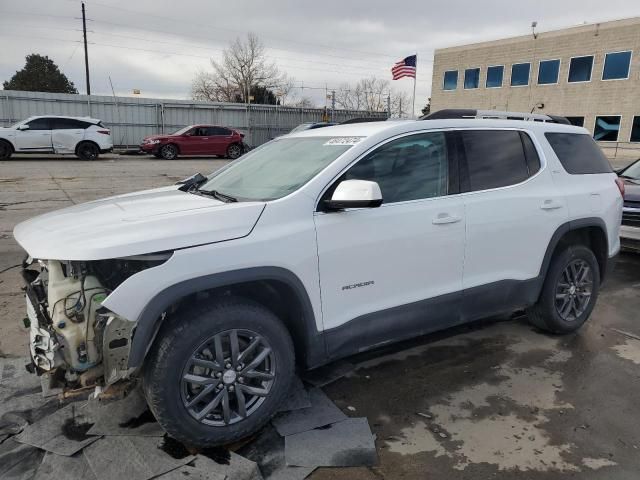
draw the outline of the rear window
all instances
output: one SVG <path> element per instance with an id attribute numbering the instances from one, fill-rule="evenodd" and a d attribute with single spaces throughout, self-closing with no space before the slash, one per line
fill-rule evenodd
<path id="1" fill-rule="evenodd" d="M 595 142 L 588 134 L 560 133 L 547 132 L 545 136 L 565 170 L 570 174 L 592 174 L 611 173 L 612 169 L 609 162 Z"/>
<path id="2" fill-rule="evenodd" d="M 465 152 L 469 191 L 485 190 L 517 184 L 529 178 L 529 167 L 526 159 L 522 140 L 518 131 L 481 130 L 460 131 Z M 532 158 L 532 164 L 536 160 Z"/>

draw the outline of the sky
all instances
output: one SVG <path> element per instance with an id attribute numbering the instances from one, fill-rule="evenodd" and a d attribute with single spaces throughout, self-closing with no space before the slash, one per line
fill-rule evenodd
<path id="1" fill-rule="evenodd" d="M 110 77 L 116 95 L 130 96 L 139 88 L 142 97 L 188 99 L 193 78 L 199 71 L 211 71 L 210 59 L 220 59 L 224 48 L 233 40 L 253 31 L 265 45 L 268 58 L 296 81 L 296 97 L 308 97 L 322 107 L 325 103 L 325 91 L 372 76 L 391 80 L 390 67 L 397 61 L 416 52 L 418 56 L 418 71 L 416 83 L 416 111 L 423 107 L 430 95 L 433 53 L 435 49 L 531 33 L 531 21 L 538 21 L 538 32 L 589 23 L 640 16 L 640 3 L 636 0 L 518 0 L 447 1 L 419 0 L 326 0 L 322 1 L 292 0 L 249 1 L 245 0 L 152 0 L 86 0 L 91 88 L 93 94 L 111 95 Z M 86 93 L 79 0 L 0 0 L 0 81 L 7 80 L 24 65 L 24 57 L 30 53 L 48 55 L 75 84 L 80 93 Z M 412 94 L 414 80 L 407 78 L 391 82 L 392 89 Z"/>

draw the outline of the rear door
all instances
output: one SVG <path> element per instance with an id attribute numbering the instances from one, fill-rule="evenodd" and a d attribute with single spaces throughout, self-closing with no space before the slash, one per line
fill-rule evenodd
<path id="1" fill-rule="evenodd" d="M 226 154 L 227 147 L 230 142 L 233 133 L 228 129 L 221 127 L 208 127 L 207 151 L 206 153 L 214 155 L 222 155 Z"/>
<path id="2" fill-rule="evenodd" d="M 463 201 L 457 193 L 455 156 L 448 150 L 448 134 L 442 132 L 425 132 L 401 137 L 382 145 L 349 168 L 328 190 L 325 196 L 330 196 L 337 183 L 346 179 L 370 180 L 379 183 L 384 203 L 378 208 L 349 209 L 336 212 L 318 211 L 315 215 L 322 300 L 323 320 L 327 335 L 327 346 L 332 356 L 351 353 L 360 346 L 371 346 L 434 330 L 458 321 L 457 300 L 461 294 L 465 221 Z"/>
<path id="3" fill-rule="evenodd" d="M 75 149 L 78 143 L 84 139 L 85 131 L 90 124 L 90 123 L 74 119 L 60 118 L 52 118 L 52 143 L 55 152 L 66 153 L 70 153 L 75 152 Z"/>
<path id="4" fill-rule="evenodd" d="M 52 152 L 52 131 L 51 118 L 43 117 L 32 120 L 26 124 L 30 127 L 27 130 L 17 131 L 15 137 L 16 151 L 25 151 Z"/>
<path id="5" fill-rule="evenodd" d="M 461 181 L 466 213 L 466 240 L 463 284 L 465 291 L 465 319 L 472 319 L 508 310 L 522 302 L 522 296 L 527 294 L 525 281 L 537 278 L 549 242 L 557 228 L 568 220 L 565 198 L 555 186 L 536 138 L 524 131 L 512 130 L 460 130 L 458 134 L 464 156 L 461 165 Z"/>

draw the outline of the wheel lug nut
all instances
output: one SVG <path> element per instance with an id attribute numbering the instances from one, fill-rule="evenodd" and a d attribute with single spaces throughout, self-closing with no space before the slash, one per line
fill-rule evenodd
<path id="1" fill-rule="evenodd" d="M 231 364 L 230 363 L 226 363 L 225 367 L 227 368 L 231 368 Z"/>
<path id="2" fill-rule="evenodd" d="M 218 378 L 221 378 L 222 376 L 222 372 L 218 372 L 214 375 Z"/>
<path id="3" fill-rule="evenodd" d="M 234 390 L 234 389 L 233 385 L 232 385 L 228 387 L 228 391 L 231 392 L 235 391 Z"/>
<path id="4" fill-rule="evenodd" d="M 237 371 L 241 371 L 242 370 L 242 366 L 240 365 L 239 364 L 236 368 Z"/>
<path id="5" fill-rule="evenodd" d="M 244 379 L 243 377 L 239 377 L 238 380 L 239 383 L 244 383 Z"/>

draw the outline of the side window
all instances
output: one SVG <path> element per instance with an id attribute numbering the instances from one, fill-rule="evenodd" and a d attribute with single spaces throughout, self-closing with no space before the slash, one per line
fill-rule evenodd
<path id="1" fill-rule="evenodd" d="M 467 190 L 476 191 L 502 187 L 519 183 L 528 178 L 529 171 L 522 142 L 519 131 L 481 130 L 460 131 L 465 154 L 468 183 Z"/>
<path id="2" fill-rule="evenodd" d="M 565 170 L 570 174 L 588 174 L 611 173 L 612 169 L 610 163 L 590 135 L 586 134 L 562 133 L 548 132 L 545 136 Z"/>
<path id="3" fill-rule="evenodd" d="M 390 142 L 379 148 L 360 161 L 346 172 L 343 179 L 354 179 L 376 181 L 380 186 L 384 204 L 442 196 L 447 195 L 449 182 L 447 144 L 445 135 L 442 131 L 408 136 Z"/>
<path id="4" fill-rule="evenodd" d="M 29 128 L 29 130 L 51 130 L 51 119 L 47 118 L 38 118 L 28 122 Z"/>
<path id="5" fill-rule="evenodd" d="M 528 169 L 528 175 L 532 176 L 540 170 L 541 164 L 540 159 L 534 144 L 530 136 L 524 132 L 520 132 L 520 136 L 523 144 L 525 156 L 526 161 Z"/>
<path id="6" fill-rule="evenodd" d="M 219 136 L 224 136 L 231 135 L 231 133 L 228 129 L 220 127 L 210 127 L 208 128 L 209 132 L 208 134 L 214 136 L 212 135 Z"/>
<path id="7" fill-rule="evenodd" d="M 86 129 L 90 124 L 86 122 L 79 121 L 79 120 L 60 118 L 54 118 L 52 123 L 53 129 Z"/>

